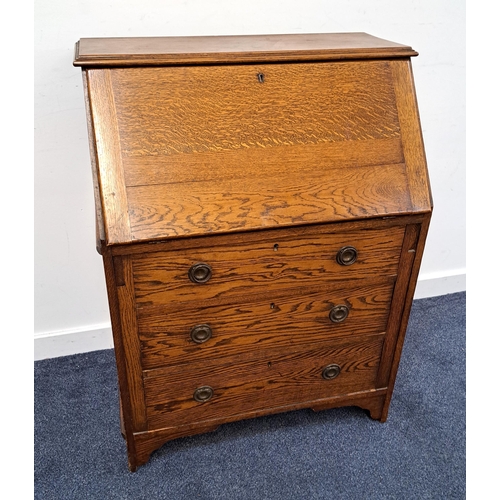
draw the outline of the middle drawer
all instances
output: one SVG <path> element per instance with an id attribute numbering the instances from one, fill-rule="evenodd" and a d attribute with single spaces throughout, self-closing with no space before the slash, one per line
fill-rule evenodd
<path id="1" fill-rule="evenodd" d="M 352 283 L 348 286 L 312 291 L 306 294 L 293 293 L 279 294 L 244 303 L 197 307 L 188 310 L 168 309 L 164 307 L 147 307 L 138 309 L 138 323 L 143 369 L 151 369 L 163 366 L 184 363 L 199 359 L 218 359 L 228 356 L 245 358 L 249 352 L 257 348 L 308 345 L 333 338 L 354 335 L 366 335 L 383 333 L 386 327 L 394 284 L 392 280 L 361 284 Z"/>

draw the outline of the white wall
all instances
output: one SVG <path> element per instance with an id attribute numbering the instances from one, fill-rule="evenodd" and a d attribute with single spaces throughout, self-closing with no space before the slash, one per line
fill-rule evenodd
<path id="1" fill-rule="evenodd" d="M 268 0 L 241 1 L 237 0 L 205 1 L 201 0 L 108 0 L 35 0 L 35 309 L 35 359 L 111 347 L 107 302 L 101 258 L 95 251 L 93 195 L 82 86 L 80 70 L 72 66 L 74 44 L 81 37 L 215 35 L 363 31 L 379 37 L 409 45 L 421 54 L 412 60 L 435 207 L 416 297 L 437 295 L 465 289 L 465 0 L 337 0 L 278 1 Z"/>

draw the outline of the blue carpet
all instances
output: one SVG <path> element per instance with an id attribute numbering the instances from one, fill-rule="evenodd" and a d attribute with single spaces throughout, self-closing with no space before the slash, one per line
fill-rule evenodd
<path id="1" fill-rule="evenodd" d="M 35 499 L 100 499 L 140 500 L 227 499 L 233 500 L 312 499 L 465 499 L 465 292 L 414 301 L 401 362 L 388 420 L 384 424 L 371 420 L 362 410 L 355 408 L 334 409 L 316 413 L 306 410 L 271 416 L 224 425 L 212 433 L 172 441 L 153 454 L 149 462 L 135 473 L 128 472 L 125 444 L 119 430 L 117 383 L 113 351 L 109 350 L 39 361 L 35 365 Z"/>

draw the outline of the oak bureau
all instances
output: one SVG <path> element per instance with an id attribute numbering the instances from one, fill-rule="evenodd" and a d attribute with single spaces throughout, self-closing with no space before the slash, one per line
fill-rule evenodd
<path id="1" fill-rule="evenodd" d="M 418 54 L 410 47 L 360 33 L 251 36 L 136 38 L 82 38 L 76 45 L 74 65 L 82 68 L 96 206 L 97 248 L 103 257 L 118 374 L 122 429 L 127 444 L 129 469 L 133 471 L 148 460 L 151 453 L 169 440 L 212 430 L 227 422 L 303 408 L 317 410 L 353 405 L 366 409 L 374 420 L 386 421 L 432 210 L 432 202 L 410 59 Z"/>

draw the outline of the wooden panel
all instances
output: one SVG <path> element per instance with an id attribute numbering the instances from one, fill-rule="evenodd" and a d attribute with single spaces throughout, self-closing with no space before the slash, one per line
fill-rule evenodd
<path id="1" fill-rule="evenodd" d="M 122 323 L 122 316 L 115 277 L 114 261 L 108 246 L 104 246 L 102 254 L 106 283 L 113 339 L 115 359 L 118 377 L 119 397 L 121 413 L 124 417 L 121 421 L 121 427 L 124 432 L 127 443 L 127 449 L 129 465 L 134 465 L 136 452 L 133 436 L 135 430 L 134 413 L 133 406 L 138 403 L 132 397 L 129 386 L 134 384 L 134 375 L 129 376 L 127 369 L 130 364 L 125 363 L 128 356 L 127 348 L 126 335 L 123 330 L 127 325 Z M 139 404 L 145 414 L 144 396 Z"/>
<path id="2" fill-rule="evenodd" d="M 103 213 L 107 242 L 111 244 L 130 240 L 130 227 L 128 213 L 128 208 L 119 140 L 119 134 L 113 92 L 109 70 L 87 70 L 89 96 L 95 137 L 95 150 L 97 154 L 97 165 L 100 187 L 100 196 L 103 206 Z"/>
<path id="3" fill-rule="evenodd" d="M 256 351 L 256 355 L 247 361 L 234 364 L 227 358 L 219 363 L 208 363 L 203 361 L 189 364 L 181 373 L 178 366 L 144 372 L 144 381 L 150 429 L 203 421 L 224 417 L 229 418 L 235 415 L 266 408 L 271 411 L 273 407 L 283 406 L 292 401 L 296 403 L 307 402 L 363 390 L 375 389 L 375 379 L 382 347 L 382 336 L 347 342 L 341 342 L 318 345 L 311 349 L 269 350 Z M 214 389 L 213 399 L 204 403 L 198 403 L 193 398 L 194 390 L 206 384 Z M 338 364 L 341 368 L 340 376 L 332 380 L 325 380 L 322 376 L 323 367 L 333 363 Z"/>
<path id="4" fill-rule="evenodd" d="M 138 65 L 216 63 L 264 61 L 284 61 L 386 57 L 406 57 L 418 55 L 411 47 L 382 39 L 363 33 L 327 33 L 323 34 L 295 34 L 220 36 L 178 37 L 147 37 L 83 38 L 76 44 L 74 66 L 99 65 L 117 66 Z"/>
<path id="5" fill-rule="evenodd" d="M 394 77 L 394 81 L 397 100 L 397 105 L 402 133 L 402 139 L 410 193 L 414 211 L 429 211 L 432 207 L 432 197 L 431 193 L 424 147 L 411 66 L 410 60 L 406 61 L 392 61 L 391 66 Z"/>
<path id="6" fill-rule="evenodd" d="M 245 231 L 267 227 L 288 226 L 399 214 L 429 209 L 428 183 L 421 181 L 426 171 L 413 90 L 405 62 L 377 61 L 282 65 L 158 68 L 88 70 L 90 102 L 93 119 L 103 212 L 108 244 L 167 239 L 180 236 Z M 404 121 L 404 138 L 401 134 L 398 112 Z M 263 84 L 255 77 L 260 71 L 264 74 Z M 395 92 L 393 80 L 398 84 Z"/>
<path id="7" fill-rule="evenodd" d="M 402 273 L 408 280 L 404 296 L 404 305 L 399 324 L 394 326 L 394 334 L 390 336 L 392 342 L 388 342 L 383 351 L 384 370 L 381 369 L 377 380 L 382 381 L 390 362 L 390 371 L 389 375 L 387 397 L 383 410 L 381 420 L 385 421 L 387 418 L 389 406 L 393 391 L 405 337 L 419 272 L 430 221 L 431 214 L 428 214 L 425 221 L 420 225 L 409 225 L 408 228 L 404 246 L 407 248 L 406 257 L 401 263 Z M 399 326 L 399 333 L 395 330 Z M 397 334 L 397 340 L 394 338 Z M 399 300 L 403 300 L 403 296 Z"/>
<path id="8" fill-rule="evenodd" d="M 165 155 L 179 153 L 188 154 L 258 147 L 259 148 L 336 141 L 382 139 L 398 137 L 400 133 L 391 70 L 387 61 L 367 61 L 369 62 L 276 65 L 113 69 L 111 73 L 120 133 L 121 148 L 124 156 Z M 264 76 L 264 82 L 260 83 L 257 76 L 261 72 Z"/>
<path id="9" fill-rule="evenodd" d="M 192 300 L 198 301 L 208 299 L 218 300 L 240 296 L 245 298 L 252 294 L 288 289 L 337 283 L 343 280 L 372 279 L 382 276 L 388 277 L 396 275 L 404 232 L 403 227 L 393 227 L 381 231 L 370 230 L 345 233 L 280 239 L 277 233 L 266 242 L 247 244 L 243 242 L 232 246 L 217 247 L 214 240 L 213 247 L 173 252 L 162 252 L 133 256 L 133 265 L 136 302 L 139 307 L 148 305 L 171 304 L 175 307 Z M 209 282 L 200 284 L 190 282 L 188 275 L 189 268 L 197 262 L 203 262 L 212 266 L 212 276 Z M 336 261 L 336 254 L 342 247 L 351 245 L 358 250 L 358 260 L 350 266 L 339 265 Z"/>
<path id="10" fill-rule="evenodd" d="M 147 425 L 144 403 L 144 393 L 142 379 L 142 372 L 140 348 L 137 325 L 134 296 L 131 259 L 128 257 L 119 257 L 115 265 L 120 269 L 115 271 L 115 275 L 119 276 L 123 281 L 123 286 L 118 282 L 116 287 L 120 307 L 121 327 L 121 333 L 124 351 L 125 354 L 124 359 L 128 381 L 128 390 L 131 403 L 131 408 L 133 427 L 133 431 L 145 430 Z"/>
<path id="11" fill-rule="evenodd" d="M 259 176 L 272 177 L 282 179 L 290 175 L 307 175 L 313 177 L 320 171 L 335 174 L 333 169 L 396 164 L 404 162 L 400 137 L 389 139 L 332 142 L 265 148 L 246 148 L 235 150 L 209 151 L 192 155 L 180 154 L 148 156 L 123 157 L 125 180 L 127 187 L 182 182 L 219 181 L 233 179 L 252 179 Z M 197 173 L 193 180 L 193 171 Z"/>
<path id="12" fill-rule="evenodd" d="M 196 423 L 173 427 L 166 426 L 153 430 L 134 434 L 133 439 L 136 450 L 137 466 L 146 463 L 151 453 L 170 440 L 216 430 L 220 424 L 238 420 L 305 408 L 309 407 L 309 402 L 288 402 L 286 405 L 263 409 L 240 414 L 211 420 L 207 423 Z M 386 389 L 376 389 L 317 400 L 311 408 L 316 411 L 344 406 L 357 406 L 369 411 L 371 417 L 377 419 L 385 398 Z"/>
<path id="13" fill-rule="evenodd" d="M 211 307 L 194 307 L 188 310 L 164 309 L 153 313 L 149 307 L 138 310 L 138 324 L 142 350 L 142 367 L 146 369 L 189 362 L 200 359 L 213 360 L 232 355 L 233 360 L 247 358 L 249 353 L 256 348 L 277 347 L 287 348 L 297 345 L 308 345 L 338 337 L 365 334 L 378 334 L 385 331 L 394 282 L 390 281 L 313 292 L 304 289 L 300 295 L 288 294 L 236 305 L 231 304 Z M 212 338 L 201 345 L 192 341 L 190 335 L 191 328 L 199 324 L 208 324 L 212 331 Z M 349 309 L 348 317 L 342 323 L 333 323 L 329 318 L 330 310 L 337 305 L 346 305 Z"/>
<path id="14" fill-rule="evenodd" d="M 83 69 L 82 75 L 85 103 L 90 157 L 94 191 L 94 197 L 96 232 L 96 247 L 99 253 L 102 253 L 101 248 L 102 244 L 105 240 L 105 234 L 104 223 L 102 213 L 102 205 L 100 195 L 100 186 L 98 174 L 97 159 L 97 155 L 95 141 L 95 134 L 90 107 L 87 77 L 87 71 Z"/>
<path id="15" fill-rule="evenodd" d="M 394 297 L 388 322 L 388 334 L 385 341 L 382 359 L 383 361 L 378 377 L 379 384 L 388 385 L 389 373 L 391 371 L 392 359 L 400 331 L 401 317 L 406 299 L 409 278 L 413 268 L 413 264 L 420 230 L 420 225 L 416 224 L 412 224 L 407 226 L 401 252 L 400 266 L 398 270 L 398 278 L 395 287 Z"/>
<path id="16" fill-rule="evenodd" d="M 141 242 L 137 242 L 132 245 L 124 245 L 108 247 L 113 255 L 142 255 L 159 252 L 200 248 L 205 248 L 210 245 L 223 246 L 233 246 L 242 243 L 255 243 L 260 244 L 264 241 L 275 239 L 301 238 L 305 236 L 315 235 L 319 238 L 322 234 L 338 234 L 360 230 L 384 229 L 414 223 L 421 223 L 427 219 L 428 213 L 421 213 L 413 215 L 409 214 L 394 216 L 385 216 L 377 218 L 362 220 L 349 220 L 341 221 L 331 224 L 314 224 L 277 228 L 269 228 L 257 231 L 245 231 L 223 234 L 199 235 L 192 237 Z"/>
<path id="17" fill-rule="evenodd" d="M 131 225 L 134 239 L 142 240 L 237 231 L 335 221 L 340 220 L 407 213 L 411 206 L 408 192 L 404 165 L 341 169 L 326 173 L 318 172 L 313 176 L 284 176 L 280 179 L 264 176 L 242 180 L 212 181 L 135 187 L 128 189 Z"/>

